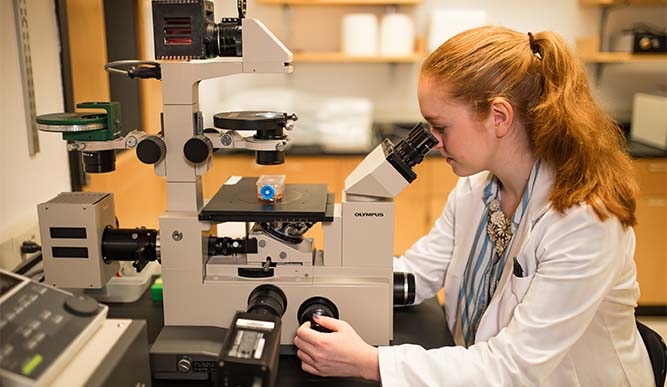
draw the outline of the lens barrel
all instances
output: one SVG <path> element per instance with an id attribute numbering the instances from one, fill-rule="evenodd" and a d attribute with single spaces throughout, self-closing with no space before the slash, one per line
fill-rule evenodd
<path id="1" fill-rule="evenodd" d="M 415 279 L 414 275 L 412 273 L 398 272 L 393 273 L 393 302 L 394 306 L 409 305 L 414 304 L 416 292 Z"/>
<path id="2" fill-rule="evenodd" d="M 103 151 L 86 152 L 88 151 L 81 152 L 84 166 L 84 170 L 88 173 L 104 173 L 114 171 L 116 159 L 115 150 L 101 150 Z"/>
<path id="3" fill-rule="evenodd" d="M 431 134 L 427 127 L 423 124 L 419 123 L 412 129 L 407 138 L 400 141 L 394 148 L 396 152 L 404 163 L 411 167 L 422 162 L 424 157 L 438 142 L 437 138 Z"/>
<path id="4" fill-rule="evenodd" d="M 285 151 L 256 151 L 256 163 L 259 165 L 279 165 L 284 163 L 285 159 Z"/>
<path id="5" fill-rule="evenodd" d="M 316 323 L 313 317 L 316 315 L 330 317 L 338 319 L 339 317 L 338 309 L 334 303 L 328 299 L 323 297 L 312 297 L 303 302 L 299 308 L 297 315 L 298 321 L 300 325 L 307 321 L 311 321 L 311 328 L 317 331 L 327 333 L 331 331 Z"/>
<path id="6" fill-rule="evenodd" d="M 206 50 L 209 57 L 213 57 L 217 56 L 222 57 L 242 57 L 242 29 L 240 25 L 238 25 L 238 19 L 233 18 L 228 21 L 223 19 L 221 23 L 210 25 L 207 28 Z"/>
<path id="7" fill-rule="evenodd" d="M 254 289 L 251 293 L 248 300 L 248 307 L 247 312 L 261 314 L 270 314 L 280 318 L 285 312 L 287 304 L 287 298 L 281 289 L 273 285 L 265 284 Z"/>

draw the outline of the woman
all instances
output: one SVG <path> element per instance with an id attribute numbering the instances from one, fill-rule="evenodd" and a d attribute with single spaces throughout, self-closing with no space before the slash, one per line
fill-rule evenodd
<path id="1" fill-rule="evenodd" d="M 363 342 L 346 322 L 323 317 L 317 321 L 334 332 L 326 334 L 309 329 L 309 322 L 300 327 L 294 340 L 304 371 L 326 376 L 355 376 L 381 381 L 384 386 L 452 385 L 469 386 L 513 385 L 578 386 L 650 386 L 654 384 L 649 358 L 635 325 L 634 310 L 639 293 L 633 257 L 636 196 L 638 190 L 620 130 L 593 102 L 584 71 L 559 35 L 549 32 L 525 35 L 502 27 L 484 27 L 460 33 L 442 45 L 425 60 L 420 75 L 418 95 L 421 112 L 439 141 L 438 149 L 456 174 L 461 177 L 433 229 L 393 263 L 395 270 L 415 273 L 417 302 L 433 296 L 444 285 L 447 322 L 458 346 L 428 350 L 412 345 L 375 348 Z"/>

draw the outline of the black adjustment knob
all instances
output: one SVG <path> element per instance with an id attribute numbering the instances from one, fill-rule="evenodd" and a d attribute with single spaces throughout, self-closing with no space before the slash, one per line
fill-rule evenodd
<path id="1" fill-rule="evenodd" d="M 70 297 L 65 301 L 64 306 L 67 311 L 75 315 L 84 317 L 89 316 L 95 315 L 98 309 L 98 304 L 96 300 L 88 296 L 83 295 L 79 295 Z"/>
<path id="2" fill-rule="evenodd" d="M 137 156 L 139 160 L 146 164 L 154 164 L 159 162 L 165 157 L 166 153 L 166 145 L 164 141 L 161 137 L 157 136 L 148 136 L 141 141 L 137 146 L 136 151 Z"/>
<path id="3" fill-rule="evenodd" d="M 410 305 L 414 304 L 416 293 L 415 277 L 413 273 L 399 272 L 393 272 L 393 290 L 394 306 L 405 305 Z"/>
<path id="4" fill-rule="evenodd" d="M 323 297 L 312 297 L 302 303 L 299 308 L 297 314 L 297 318 L 300 325 L 307 321 L 311 321 L 311 328 L 317 331 L 327 333 L 331 332 L 330 330 L 318 324 L 314 319 L 314 315 L 330 317 L 337 319 L 339 318 L 338 309 L 334 303 L 328 299 Z"/>
<path id="5" fill-rule="evenodd" d="M 202 135 L 198 135 L 188 140 L 185 144 L 183 149 L 186 159 L 195 164 L 201 163 L 205 161 L 209 158 L 212 153 L 213 147 L 212 142 L 206 136 Z"/>

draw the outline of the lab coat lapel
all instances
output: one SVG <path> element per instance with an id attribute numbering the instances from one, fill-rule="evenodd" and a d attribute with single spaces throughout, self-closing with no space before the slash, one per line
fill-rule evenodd
<path id="1" fill-rule="evenodd" d="M 485 207 L 482 202 L 482 191 L 488 180 L 490 174 L 486 174 L 476 179 L 470 178 L 467 179 L 467 191 L 463 191 L 456 199 L 455 231 L 457 229 L 457 234 L 462 236 L 459 242 L 458 237 L 451 262 L 447 272 L 447 277 L 445 281 L 445 310 L 449 328 L 453 332 L 456 321 L 460 286 L 475 235 L 475 230 L 480 220 Z"/>
<path id="2" fill-rule="evenodd" d="M 519 256 L 530 237 L 531 232 L 535 223 L 549 209 L 549 204 L 548 200 L 553 184 L 553 174 L 551 169 L 543 162 L 540 168 L 527 209 L 514 237 L 511 244 L 499 283 L 486 311 L 480 321 L 476 335 L 475 342 L 487 341 L 491 337 L 498 333 L 503 328 L 498 326 L 498 305 L 509 283 L 510 276 L 513 274 L 513 258 Z"/>

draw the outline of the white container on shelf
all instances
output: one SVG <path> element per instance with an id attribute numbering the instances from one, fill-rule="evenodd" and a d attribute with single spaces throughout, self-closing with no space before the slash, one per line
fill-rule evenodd
<path id="1" fill-rule="evenodd" d="M 663 95 L 655 95 L 640 93 L 634 95 L 631 131 L 632 139 L 647 145 L 663 150 L 667 151 L 667 96 Z"/>
<path id="2" fill-rule="evenodd" d="M 343 18 L 341 31 L 342 35 L 341 41 L 342 45 L 342 51 L 345 55 L 352 56 L 376 56 L 378 52 L 378 21 L 376 15 L 368 13 L 347 14 Z"/>
<path id="3" fill-rule="evenodd" d="M 448 39 L 459 33 L 472 28 L 482 26 L 487 24 L 487 15 L 485 11 L 481 10 L 462 10 L 436 9 L 430 13 L 430 22 L 427 48 L 429 52 L 432 52 Z"/>
<path id="4" fill-rule="evenodd" d="M 388 57 L 395 56 L 408 56 L 412 54 L 414 50 L 414 44 L 415 36 L 413 22 L 407 15 L 401 14 L 389 14 L 383 17 L 380 27 L 380 55 Z"/>

